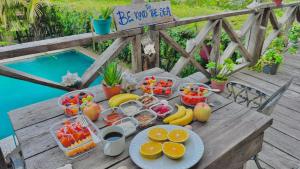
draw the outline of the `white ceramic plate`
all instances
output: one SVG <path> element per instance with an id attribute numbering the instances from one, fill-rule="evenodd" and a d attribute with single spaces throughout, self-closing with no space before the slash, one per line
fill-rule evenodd
<path id="1" fill-rule="evenodd" d="M 169 131 L 173 130 L 174 129 L 183 129 L 189 132 L 190 137 L 189 138 L 187 142 L 185 142 L 186 151 L 184 157 L 178 160 L 172 160 L 168 158 L 164 155 L 163 156 L 159 158 L 154 160 L 150 160 L 143 158 L 140 154 L 139 150 L 141 145 L 146 142 L 149 141 L 147 134 L 148 132 L 152 127 L 142 131 L 135 136 L 131 142 L 129 149 L 129 153 L 131 158 L 136 165 L 143 169 L 187 169 L 195 165 L 202 158 L 204 151 L 204 145 L 202 140 L 197 134 L 192 131 L 182 127 L 171 125 L 159 125 L 153 127 L 159 127 L 164 128 Z"/>

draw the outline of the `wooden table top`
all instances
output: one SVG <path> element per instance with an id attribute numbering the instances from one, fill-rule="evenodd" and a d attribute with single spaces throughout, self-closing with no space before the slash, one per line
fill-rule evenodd
<path id="1" fill-rule="evenodd" d="M 57 105 L 57 98 L 39 103 L 15 110 L 9 113 L 9 115 L 22 150 L 27 169 L 54 169 L 65 165 L 71 163 L 75 169 L 94 169 L 115 168 L 124 165 L 130 169 L 137 168 L 129 158 L 128 149 L 130 141 L 134 136 L 127 138 L 127 148 L 122 154 L 116 157 L 109 157 L 104 155 L 98 146 L 96 151 L 90 153 L 73 161 L 69 160 L 59 148 L 50 134 L 49 129 L 51 125 L 66 118 L 63 113 L 63 110 Z M 262 135 L 264 131 L 272 124 L 272 119 L 255 111 L 251 110 L 229 100 L 219 94 L 214 94 L 209 97 L 209 102 L 215 104 L 213 108 L 213 114 L 208 123 L 192 122 L 193 131 L 200 135 L 204 142 L 205 148 L 204 156 L 201 160 L 194 168 L 214 168 L 225 160 L 230 160 L 230 154 L 240 155 L 244 152 L 238 152 L 239 146 L 246 144 L 248 140 L 252 140 Z M 193 79 L 189 78 L 182 79 L 175 76 L 158 68 L 154 68 L 143 72 L 137 73 L 135 77 L 140 80 L 145 76 L 152 75 L 170 77 L 177 79 L 177 85 L 183 82 L 197 82 Z M 108 108 L 107 101 L 100 86 L 96 86 L 88 89 L 96 93 L 96 101 L 101 103 L 106 108 Z M 168 99 L 171 105 L 181 102 L 176 92 Z M 98 120 L 95 124 L 100 129 L 105 127 L 103 120 Z M 138 94 L 142 94 L 139 90 L 134 92 Z"/>

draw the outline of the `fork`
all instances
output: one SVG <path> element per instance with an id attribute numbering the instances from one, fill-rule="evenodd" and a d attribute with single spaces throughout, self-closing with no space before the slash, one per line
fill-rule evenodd
<path id="1" fill-rule="evenodd" d="M 78 119 L 79 119 L 80 124 L 84 127 L 86 127 L 89 131 L 91 135 L 92 139 L 95 144 L 97 144 L 101 141 L 99 137 L 91 130 L 88 124 L 88 123 L 83 115 L 80 115 Z"/>

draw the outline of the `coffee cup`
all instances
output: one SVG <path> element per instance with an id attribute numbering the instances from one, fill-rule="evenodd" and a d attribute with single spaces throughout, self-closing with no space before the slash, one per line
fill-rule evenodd
<path id="1" fill-rule="evenodd" d="M 102 128 L 101 134 L 101 138 L 102 148 L 105 155 L 112 156 L 116 156 L 122 153 L 125 149 L 125 134 L 123 128 L 119 126 L 110 126 L 103 129 Z"/>

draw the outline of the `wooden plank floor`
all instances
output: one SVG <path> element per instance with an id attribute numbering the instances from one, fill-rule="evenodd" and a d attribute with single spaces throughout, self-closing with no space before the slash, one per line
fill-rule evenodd
<path id="1" fill-rule="evenodd" d="M 292 56 L 288 54 L 285 58 L 285 63 L 281 66 L 277 75 L 268 75 L 251 71 L 247 68 L 244 69 L 232 75 L 231 80 L 238 81 L 251 85 L 271 94 L 281 87 L 283 85 L 293 76 L 295 77 L 293 83 L 275 108 L 273 114 L 271 115 L 274 119 L 272 127 L 265 132 L 264 142 L 262 151 L 259 155 L 259 158 L 264 168 L 269 169 L 300 169 L 300 54 Z M 247 169 L 256 169 L 255 165 L 252 161 L 247 164 Z M 190 77 L 201 77 L 201 75 L 194 75 Z"/>

